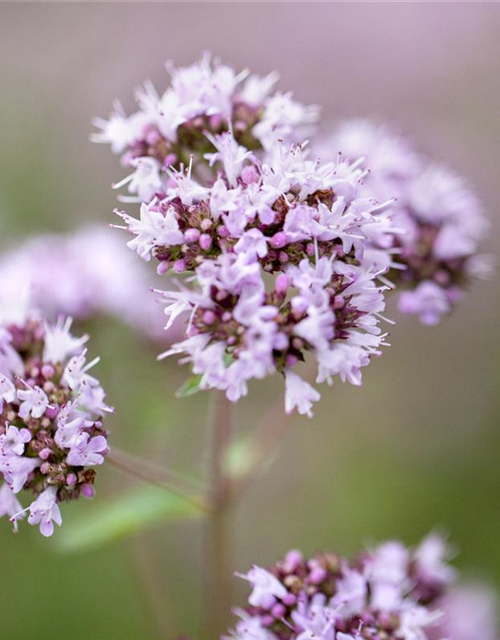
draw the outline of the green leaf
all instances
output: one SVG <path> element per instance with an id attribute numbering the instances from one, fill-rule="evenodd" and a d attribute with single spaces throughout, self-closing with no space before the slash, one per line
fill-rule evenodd
<path id="1" fill-rule="evenodd" d="M 176 392 L 176 398 L 182 398 L 187 397 L 193 395 L 197 393 L 201 390 L 200 385 L 202 375 L 193 375 L 188 378 Z"/>
<path id="2" fill-rule="evenodd" d="M 93 508 L 88 504 L 86 510 L 69 522 L 64 524 L 55 542 L 61 552 L 78 552 L 91 550 L 124 537 L 144 530 L 156 524 L 167 520 L 175 521 L 198 518 L 203 516 L 204 512 L 189 500 L 162 488 L 151 486 L 145 486 L 140 489 L 120 496 L 113 501 L 103 503 Z"/>

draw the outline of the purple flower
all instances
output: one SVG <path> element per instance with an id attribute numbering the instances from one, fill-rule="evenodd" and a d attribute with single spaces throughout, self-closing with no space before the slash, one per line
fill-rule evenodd
<path id="1" fill-rule="evenodd" d="M 104 456 L 107 451 L 107 442 L 105 436 L 98 436 L 91 438 L 87 432 L 82 432 L 71 447 L 67 456 L 67 464 L 75 466 L 93 466 L 102 464 L 104 460 Z"/>
<path id="2" fill-rule="evenodd" d="M 34 525 L 39 524 L 40 531 L 44 537 L 49 537 L 53 534 L 54 528 L 54 523 L 61 527 L 62 521 L 59 507 L 56 502 L 57 490 L 55 487 L 47 487 L 30 506 L 28 520 L 29 524 Z"/>
<path id="3" fill-rule="evenodd" d="M 367 580 L 361 573 L 355 570 L 346 569 L 342 577 L 336 584 L 337 592 L 332 601 L 332 606 L 339 608 L 339 614 L 345 617 L 350 617 L 354 615 L 361 615 L 366 605 L 368 594 Z"/>
<path id="4" fill-rule="evenodd" d="M 440 640 L 444 638 L 450 638 L 454 640 L 474 640 L 479 637 L 483 640 L 498 640 L 497 620 L 498 616 L 498 595 L 493 588 L 486 584 L 480 583 L 466 583 L 459 586 L 454 587 L 439 600 L 438 606 L 443 613 L 436 627 L 432 629 L 429 635 L 430 640 Z"/>
<path id="5" fill-rule="evenodd" d="M 4 403 L 9 403 L 14 401 L 16 397 L 16 392 L 15 387 L 11 380 L 4 376 L 5 375 L 0 374 L 0 413 L 3 409 Z"/>
<path id="6" fill-rule="evenodd" d="M 30 416 L 34 418 L 40 418 L 45 412 L 49 404 L 48 398 L 46 394 L 38 385 L 33 388 L 21 389 L 17 390 L 17 396 L 21 403 L 19 410 L 19 416 L 26 421 Z"/>
<path id="7" fill-rule="evenodd" d="M 26 443 L 28 443 L 31 439 L 31 434 L 29 430 L 24 428 L 19 429 L 12 425 L 8 425 L 4 434 L 0 436 L 0 451 L 4 454 L 14 454 L 20 457 L 24 452 Z"/>
<path id="8" fill-rule="evenodd" d="M 79 338 L 74 337 L 70 332 L 72 324 L 72 318 L 64 318 L 60 317 L 55 324 L 51 324 L 47 323 L 45 329 L 43 358 L 45 362 L 56 363 L 64 362 L 69 357 L 81 352 L 82 346 L 88 341 L 88 336 L 83 336 Z"/>
<path id="9" fill-rule="evenodd" d="M 252 587 L 252 592 L 248 600 L 252 606 L 261 607 L 269 610 L 275 602 L 277 598 L 284 598 L 287 594 L 287 590 L 277 578 L 264 569 L 255 566 L 245 575 L 240 574 L 238 575 L 251 583 Z"/>
<path id="10" fill-rule="evenodd" d="M 439 324 L 442 317 L 450 312 L 451 308 L 451 301 L 448 292 L 441 286 L 431 281 L 424 281 L 417 286 L 413 291 L 405 291 L 400 294 L 399 303 L 398 307 L 403 313 L 417 315 L 422 323 L 426 325 L 433 326 Z"/>
<path id="11" fill-rule="evenodd" d="M 295 407 L 302 414 L 312 417 L 312 403 L 320 400 L 320 394 L 309 384 L 302 379 L 296 374 L 291 371 L 285 372 L 286 386 L 285 409 L 287 413 L 291 413 Z"/>
<path id="12" fill-rule="evenodd" d="M 457 574 L 456 570 L 447 563 L 450 553 L 446 540 L 440 535 L 436 533 L 432 533 L 424 539 L 415 551 L 415 566 L 420 580 L 433 584 L 442 584 L 449 585 L 455 581 Z"/>
<path id="13" fill-rule="evenodd" d="M 25 514 L 22 506 L 10 488 L 7 484 L 3 484 L 0 489 L 0 517 L 7 516 L 13 523 L 14 527 L 14 531 L 17 531 L 18 526 L 17 521 L 24 518 Z"/>

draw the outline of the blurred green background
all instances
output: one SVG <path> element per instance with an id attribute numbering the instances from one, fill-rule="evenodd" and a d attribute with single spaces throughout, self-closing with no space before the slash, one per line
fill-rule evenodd
<path id="1" fill-rule="evenodd" d="M 208 48 L 233 65 L 263 74 L 275 68 L 282 74 L 281 89 L 293 89 L 298 100 L 323 104 L 325 119 L 369 114 L 389 121 L 412 135 L 418 147 L 469 177 L 481 195 L 494 224 L 485 249 L 495 254 L 499 236 L 497 201 L 500 124 L 500 5 L 489 3 L 408 4 L 212 3 L 0 4 L 0 140 L 0 249 L 12 248 L 21 238 L 44 230 L 69 231 L 90 220 L 108 223 L 116 200 L 109 184 L 123 174 L 107 148 L 88 143 L 91 117 L 107 115 L 116 96 L 131 110 L 133 88 L 149 75 L 162 88 L 168 79 L 162 63 L 169 57 L 179 65 L 190 63 Z M 234 570 L 271 561 L 293 546 L 305 551 L 331 547 L 348 554 L 372 539 L 400 537 L 410 544 L 436 526 L 445 528 L 460 551 L 457 563 L 465 573 L 500 585 L 499 446 L 500 283 L 497 276 L 489 283 L 478 283 L 453 315 L 436 328 L 423 328 L 414 320 L 400 317 L 391 333 L 391 348 L 366 371 L 362 389 L 337 384 L 323 395 L 313 421 L 297 418 L 273 464 L 250 489 L 233 517 Z M 181 632 L 202 637 L 203 565 L 203 528 L 196 522 L 170 524 L 86 553 L 61 554 L 56 539 L 46 540 L 27 525 L 14 537 L 6 520 L 0 523 L 1 640 L 146 640 L 175 637 Z M 111 420 L 112 444 L 201 475 L 206 453 L 207 394 L 176 401 L 173 394 L 187 374 L 172 361 L 156 362 L 157 349 L 114 320 L 93 320 L 91 352 L 102 356 L 99 375 L 117 411 Z M 89 520 L 117 494 L 137 484 L 108 465 L 100 471 L 96 501 L 65 506 L 65 523 L 83 517 Z M 257 415 L 282 392 L 282 382 L 274 380 L 252 386 L 250 395 L 237 406 L 237 429 L 249 428 Z M 237 604 L 246 586 L 235 584 Z"/>

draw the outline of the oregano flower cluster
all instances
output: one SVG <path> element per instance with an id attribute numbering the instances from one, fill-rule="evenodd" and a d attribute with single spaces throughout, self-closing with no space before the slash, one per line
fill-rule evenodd
<path id="1" fill-rule="evenodd" d="M 408 140 L 396 134 L 389 128 L 362 120 L 349 120 L 341 123 L 333 134 L 318 145 L 318 152 L 328 158 L 336 147 L 341 149 L 347 158 L 356 159 L 363 157 L 362 166 L 371 167 L 365 179 L 365 190 L 372 198 L 397 198 L 391 210 L 395 229 L 392 250 L 395 264 L 390 267 L 387 277 L 401 290 L 398 294 L 399 309 L 404 313 L 416 314 L 425 325 L 436 325 L 463 298 L 465 290 L 475 278 L 487 277 L 491 270 L 490 257 L 477 254 L 480 242 L 484 239 L 489 226 L 479 199 L 466 181 L 447 167 L 431 161 L 415 150 Z M 379 260 L 388 247 L 375 242 L 371 250 Z"/>
<path id="2" fill-rule="evenodd" d="M 112 410 L 105 402 L 105 394 L 98 380 L 88 372 L 97 363 L 98 358 L 87 362 L 86 336 L 78 338 L 71 334 L 71 320 L 61 318 L 53 324 L 46 323 L 34 314 L 21 321 L 5 320 L 0 326 L 0 474 L 5 482 L 0 489 L 0 515 L 8 515 L 17 530 L 18 522 L 28 514 L 28 524 L 38 525 L 43 536 L 52 536 L 54 524 L 61 525 L 60 503 L 94 495 L 95 467 L 102 464 L 108 452 L 107 433 L 103 426 L 103 415 Z M 24 508 L 19 499 L 21 492 L 30 494 L 34 500 Z"/>
<path id="3" fill-rule="evenodd" d="M 159 274 L 170 272 L 185 275 L 177 289 L 160 292 L 166 301 L 167 329 L 179 315 L 185 318 L 186 339 L 177 343 L 163 355 L 178 354 L 191 365 L 201 388 L 222 389 L 232 402 L 247 394 L 248 381 L 280 372 L 286 380 L 285 408 L 309 415 L 320 393 L 301 375 L 303 361 L 313 361 L 317 383 L 332 383 L 335 377 L 360 385 L 361 371 L 385 343 L 384 321 L 385 295 L 396 284 L 405 285 L 400 307 L 407 312 L 418 313 L 427 324 L 435 323 L 460 295 L 465 272 L 472 272 L 477 241 L 482 233 L 482 218 L 475 198 L 446 176 L 426 178 L 427 165 L 403 145 L 375 136 L 382 149 L 371 164 L 370 150 L 342 151 L 342 136 L 322 144 L 320 160 L 304 136 L 310 134 L 319 110 L 294 103 L 291 94 L 271 94 L 276 75 L 262 79 L 238 73 L 206 56 L 198 63 L 180 70 L 169 65 L 172 83 L 161 97 L 149 84 L 138 92 L 139 111 L 127 117 L 115 110 L 109 121 L 98 120 L 94 140 L 109 143 L 125 164 L 135 170 L 117 186 L 127 185 L 132 195 L 121 200 L 140 202 L 139 218 L 117 210 L 132 238 L 127 245 L 145 261 L 155 260 Z M 410 187 L 415 194 L 412 206 L 400 195 L 407 192 L 407 176 L 422 183 Z M 465 211 L 473 208 L 469 237 L 465 232 Z"/>
<path id="4" fill-rule="evenodd" d="M 266 568 L 254 566 L 246 575 L 239 575 L 250 583 L 252 590 L 246 606 L 236 610 L 239 620 L 226 640 L 379 640 L 423 640 L 448 638 L 448 631 L 459 627 L 448 617 L 453 611 L 454 592 L 451 587 L 457 576 L 456 571 L 447 562 L 449 551 L 445 542 L 438 534 L 430 534 L 417 548 L 409 548 L 397 541 L 389 541 L 362 552 L 351 561 L 335 553 L 317 553 L 309 558 L 294 549 L 281 560 Z M 477 628 L 477 637 L 490 637 L 491 620 L 487 620 L 488 628 Z"/>

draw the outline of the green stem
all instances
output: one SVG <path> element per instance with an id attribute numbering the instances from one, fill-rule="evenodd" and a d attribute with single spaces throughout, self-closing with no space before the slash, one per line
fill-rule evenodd
<path id="1" fill-rule="evenodd" d="M 275 402 L 259 424 L 255 428 L 249 440 L 248 445 L 252 455 L 252 461 L 244 476 L 233 482 L 231 489 L 231 503 L 238 501 L 241 496 L 258 476 L 269 460 L 281 443 L 291 424 L 292 420 L 292 416 L 284 413 L 283 408 L 283 402 L 281 398 Z"/>
<path id="2" fill-rule="evenodd" d="M 226 629 L 231 606 L 231 551 L 230 536 L 228 528 L 228 501 L 231 489 L 230 480 L 225 472 L 224 466 L 227 452 L 231 438 L 231 420 L 230 403 L 222 392 L 213 391 L 212 401 L 210 445 L 211 451 L 210 471 L 212 492 L 211 497 L 211 508 L 207 523 L 207 536 L 206 540 L 207 548 L 207 637 L 211 640 L 216 640 Z"/>
<path id="3" fill-rule="evenodd" d="M 192 503 L 198 508 L 204 511 L 208 511 L 210 507 L 205 498 L 199 494 L 196 490 L 194 482 L 167 468 L 156 464 L 113 447 L 112 451 L 106 458 L 107 462 L 116 468 L 138 479 L 149 483 L 181 496 Z"/>

